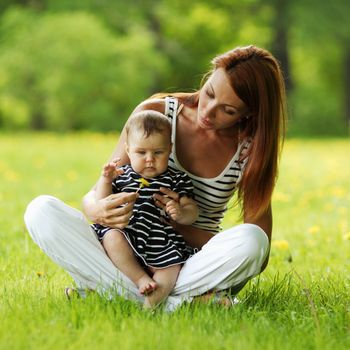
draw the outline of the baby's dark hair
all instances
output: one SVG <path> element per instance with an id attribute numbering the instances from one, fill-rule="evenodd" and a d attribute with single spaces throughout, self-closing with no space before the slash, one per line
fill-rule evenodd
<path id="1" fill-rule="evenodd" d="M 169 119 L 163 114 L 159 112 L 151 110 L 147 110 L 145 111 L 139 112 L 132 115 L 128 120 L 126 124 L 126 129 L 127 137 L 134 131 L 143 131 L 143 135 L 147 138 L 151 135 L 155 133 L 164 133 L 162 132 L 168 133 L 170 140 L 171 132 L 171 123 Z"/>

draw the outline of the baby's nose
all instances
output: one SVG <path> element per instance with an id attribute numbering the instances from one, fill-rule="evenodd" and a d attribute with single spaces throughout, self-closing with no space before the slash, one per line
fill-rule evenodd
<path id="1" fill-rule="evenodd" d="M 154 157 L 153 154 L 147 154 L 146 157 L 146 161 L 149 162 L 153 162 L 154 161 Z"/>

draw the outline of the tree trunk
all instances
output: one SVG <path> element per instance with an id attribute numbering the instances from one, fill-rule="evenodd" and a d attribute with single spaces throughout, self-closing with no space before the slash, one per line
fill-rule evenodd
<path id="1" fill-rule="evenodd" d="M 289 21 L 288 14 L 291 2 L 288 0 L 280 1 L 282 0 L 274 0 L 274 7 L 276 12 L 275 19 L 273 24 L 273 28 L 275 28 L 275 33 L 274 40 L 272 44 L 272 51 L 275 56 L 279 61 L 281 65 L 284 75 L 286 84 L 286 88 L 287 92 L 291 92 L 293 88 L 293 81 L 291 75 L 290 62 L 289 58 L 288 45 L 288 37 Z"/>
<path id="2" fill-rule="evenodd" d="M 161 27 L 160 21 L 156 14 L 154 10 L 155 6 L 155 5 L 149 7 L 146 13 L 147 18 L 149 27 L 153 34 L 154 34 L 155 40 L 155 47 L 157 51 L 164 53 L 164 49 L 162 32 Z M 162 84 L 162 77 L 161 77 L 159 72 L 155 72 L 157 73 L 154 73 L 154 80 L 152 85 L 149 90 L 151 96 L 155 93 L 160 92 L 160 88 Z"/>
<path id="3" fill-rule="evenodd" d="M 344 72 L 345 92 L 345 116 L 348 127 L 348 134 L 350 137 L 350 46 L 348 45 L 344 45 L 345 49 L 344 58 Z"/>

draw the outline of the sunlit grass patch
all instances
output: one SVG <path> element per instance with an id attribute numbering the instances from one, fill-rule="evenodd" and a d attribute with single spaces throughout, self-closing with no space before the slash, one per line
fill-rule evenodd
<path id="1" fill-rule="evenodd" d="M 269 266 L 263 274 L 251 281 L 239 295 L 240 303 L 230 310 L 214 305 L 184 305 L 171 315 L 160 311 L 152 314 L 145 312 L 136 304 L 117 297 L 109 301 L 93 293 L 85 299 L 66 301 L 63 287 L 72 285 L 71 278 L 40 251 L 27 234 L 23 221 L 23 213 L 28 202 L 38 194 L 51 194 L 78 208 L 82 197 L 96 181 L 102 164 L 108 159 L 116 143 L 116 135 L 89 134 L 61 135 L 49 133 L 43 134 L 0 135 L 0 282 L 0 313 L 3 321 L 0 330 L 0 349 L 94 349 L 98 348 L 143 349 L 283 349 L 347 349 L 350 345 L 350 164 L 347 160 L 350 153 L 350 140 L 287 140 L 282 158 L 280 174 L 273 200 L 274 225 Z M 237 223 L 238 209 L 231 208 L 222 225 L 226 228 Z"/>

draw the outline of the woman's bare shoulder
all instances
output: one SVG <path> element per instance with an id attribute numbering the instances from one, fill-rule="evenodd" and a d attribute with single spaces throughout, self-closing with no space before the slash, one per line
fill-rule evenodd
<path id="1" fill-rule="evenodd" d="M 153 99 L 148 99 L 142 102 L 137 106 L 133 112 L 134 113 L 135 113 L 147 110 L 152 110 L 157 111 L 161 113 L 164 113 L 165 109 L 165 100 L 160 98 L 155 98 Z"/>

